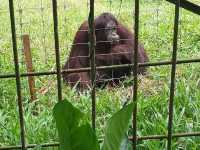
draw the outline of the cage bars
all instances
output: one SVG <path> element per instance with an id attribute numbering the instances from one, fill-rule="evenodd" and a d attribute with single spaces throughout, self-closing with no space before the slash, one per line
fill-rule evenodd
<path id="1" fill-rule="evenodd" d="M 171 65 L 172 63 L 172 61 L 161 61 L 157 62 L 153 62 L 143 63 L 138 63 L 138 67 L 151 67 L 162 66 Z M 45 71 L 43 72 L 37 72 L 29 73 L 31 72 L 26 73 L 22 73 L 21 72 L 20 77 L 37 76 L 48 75 L 53 75 L 58 73 L 55 71 Z M 123 65 L 118 65 L 106 66 L 102 66 L 96 67 L 96 70 L 107 70 L 119 68 L 129 68 L 133 67 L 134 64 L 125 64 Z M 91 70 L 90 66 L 85 68 L 72 69 L 62 70 L 61 73 L 65 72 L 69 73 L 86 72 Z M 200 59 L 196 58 L 197 59 L 193 58 L 195 59 L 188 59 L 178 60 L 177 59 L 176 64 L 187 64 L 196 63 L 200 63 Z M 0 75 L 0 78 L 3 79 L 10 78 L 14 78 L 16 77 L 15 74 L 7 74 L 3 75 Z"/>
<path id="2" fill-rule="evenodd" d="M 21 140 L 22 150 L 24 150 L 26 149 L 25 136 L 25 129 L 24 124 L 23 109 L 22 102 L 21 85 L 20 77 L 19 64 L 18 58 L 17 45 L 16 37 L 15 20 L 14 7 L 13 0 L 9 0 L 9 6 L 10 18 L 11 26 L 12 40 L 13 52 L 14 58 L 15 72 L 16 84 L 17 96 L 18 108 L 19 114 L 20 128 L 20 132 Z"/>
<path id="3" fill-rule="evenodd" d="M 134 34 L 135 34 L 134 41 L 134 49 L 133 56 L 131 57 L 135 58 L 133 60 L 134 64 L 132 69 L 133 71 L 134 82 L 133 83 L 133 117 L 132 126 L 133 130 L 132 133 L 133 131 L 132 148 L 134 150 L 136 150 L 137 142 L 137 102 L 138 80 L 138 75 L 137 77 L 138 71 L 138 46 L 139 30 L 139 0 L 135 0 L 135 17 Z"/>
<path id="4" fill-rule="evenodd" d="M 180 0 L 180 7 L 181 7 L 196 14 L 200 15 L 200 6 L 191 2 L 187 0 Z M 165 0 L 167 1 L 176 5 L 176 0 Z"/>
<path id="5" fill-rule="evenodd" d="M 177 50 L 178 32 L 179 10 L 180 6 L 189 10 L 189 5 L 188 8 L 184 7 L 187 1 L 185 0 L 177 0 L 172 3 L 175 3 L 174 34 L 173 41 L 173 45 L 172 60 L 168 61 L 143 63 L 137 63 L 138 44 L 139 32 L 139 0 L 135 0 L 135 27 L 134 25 L 135 36 L 134 41 L 135 45 L 133 58 L 134 58 L 133 64 L 107 66 L 95 67 L 95 47 L 96 43 L 95 39 L 94 18 L 94 0 L 90 0 L 90 7 L 88 20 L 89 24 L 89 39 L 90 53 L 89 57 L 91 61 L 90 62 L 90 67 L 85 68 L 75 69 L 61 70 L 60 63 L 59 45 L 58 28 L 57 2 L 56 0 L 52 0 L 53 11 L 55 51 L 56 57 L 56 69 L 55 71 L 23 73 L 20 74 L 19 70 L 19 66 L 17 50 L 17 45 L 15 25 L 15 18 L 14 11 L 13 0 L 9 0 L 9 5 L 10 17 L 12 36 L 12 41 L 14 58 L 15 70 L 15 74 L 0 75 L 0 79 L 7 78 L 15 78 L 16 80 L 17 100 L 18 104 L 20 125 L 21 145 L 15 146 L 8 146 L 0 147 L 0 150 L 5 149 L 21 149 L 32 148 L 36 146 L 36 144 L 26 144 L 25 139 L 25 134 L 22 102 L 21 87 L 20 78 L 29 76 L 52 75 L 57 75 L 58 96 L 58 100 L 62 100 L 61 77 L 61 72 L 67 72 L 69 73 L 90 71 L 91 75 L 91 80 L 92 88 L 91 92 L 92 104 L 92 126 L 95 131 L 96 103 L 95 105 L 96 97 L 96 91 L 95 87 L 96 75 L 96 70 L 104 70 L 118 68 L 123 68 L 125 67 L 133 69 L 134 82 L 133 89 L 133 101 L 134 105 L 133 118 L 132 122 L 133 124 L 133 136 L 129 138 L 132 142 L 134 150 L 136 150 L 137 146 L 137 141 L 146 140 L 158 140 L 167 139 L 167 149 L 171 150 L 173 138 L 195 136 L 200 136 L 200 132 L 183 133 L 179 133 L 173 134 L 172 130 L 173 128 L 173 102 L 175 93 L 176 66 L 177 64 L 194 63 L 199 63 L 200 59 L 198 58 L 195 59 L 177 60 Z M 151 66 L 161 66 L 164 65 L 171 65 L 171 82 L 170 89 L 169 106 L 168 131 L 167 135 L 157 135 L 137 136 L 137 92 L 138 84 L 137 73 L 138 67 Z M 41 147 L 51 147 L 58 146 L 60 143 L 46 143 L 41 145 Z M 195 10 L 196 7 L 190 10 L 198 15 L 199 9 Z M 168 0 L 166 1 L 172 1 Z"/>
<path id="6" fill-rule="evenodd" d="M 175 79 L 176 69 L 177 53 L 177 49 L 178 37 L 178 33 L 179 17 L 179 12 L 180 0 L 176 0 L 175 11 L 174 25 L 174 29 L 173 46 L 172 59 L 171 76 L 170 94 L 169 103 L 169 108 L 168 125 L 168 134 L 167 141 L 168 141 L 167 145 L 167 149 L 170 150 L 171 150 L 172 140 L 172 134 L 173 118 L 173 104 L 175 93 Z"/>
<path id="7" fill-rule="evenodd" d="M 59 45 L 58 27 L 58 23 L 57 8 L 57 0 L 52 0 L 53 11 L 53 15 L 54 31 L 54 36 L 55 46 L 56 62 L 56 68 L 57 72 L 56 70 L 57 78 L 57 87 L 58 89 L 57 88 L 58 96 L 58 101 L 61 101 L 62 99 L 62 94 L 61 79 L 61 73 L 60 60 Z"/>
<path id="8" fill-rule="evenodd" d="M 162 140 L 167 139 L 167 135 L 149 135 L 147 136 L 141 136 L 137 137 L 138 142 L 139 141 L 152 140 Z M 200 136 L 200 132 L 193 132 L 189 133 L 180 133 L 172 134 L 172 138 L 188 137 L 193 137 Z M 15 146 L 8 146 L 0 147 L 0 150 L 8 150 L 17 149 L 21 149 L 22 147 L 21 145 L 17 145 Z M 57 142 L 53 143 L 43 143 L 39 145 L 44 148 L 47 147 L 58 147 L 59 145 L 59 143 Z M 33 148 L 37 146 L 37 144 L 27 144 L 26 147 L 29 148 Z M 129 140 L 132 140 L 132 137 L 129 137 Z M 99 139 L 99 142 L 102 142 L 102 139 Z"/>
<path id="9" fill-rule="evenodd" d="M 88 20 L 89 26 L 89 54 L 91 70 L 90 72 L 91 82 L 91 89 L 92 87 L 91 91 L 92 105 L 92 126 L 95 131 L 95 126 L 96 110 L 96 92 L 95 88 L 96 84 L 96 72 L 95 55 L 95 37 L 94 20 L 94 0 L 90 0 L 90 7 Z"/>

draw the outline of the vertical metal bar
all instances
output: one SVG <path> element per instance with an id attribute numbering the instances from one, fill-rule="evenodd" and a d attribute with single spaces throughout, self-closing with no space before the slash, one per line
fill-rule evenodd
<path id="1" fill-rule="evenodd" d="M 170 95 L 169 104 L 169 110 L 168 127 L 168 136 L 167 138 L 168 142 L 167 146 L 167 150 L 171 150 L 172 142 L 172 132 L 173 116 L 173 105 L 175 89 L 175 79 L 176 69 L 177 53 L 177 49 L 178 33 L 178 28 L 179 16 L 179 12 L 180 0 L 176 0 L 175 13 L 174 26 L 174 30 L 173 45 L 172 60 L 171 77 Z"/>
<path id="2" fill-rule="evenodd" d="M 26 149 L 25 142 L 25 133 L 24 126 L 23 109 L 22 103 L 21 86 L 20 77 L 19 66 L 17 50 L 16 32 L 15 25 L 15 20 L 14 9 L 13 0 L 9 0 L 9 4 L 10 18 L 11 26 L 12 38 L 12 42 L 14 58 L 15 71 L 16 79 L 17 96 L 18 106 L 20 126 L 20 134 L 21 138 L 22 150 L 24 150 Z"/>
<path id="3" fill-rule="evenodd" d="M 59 45 L 58 27 L 58 23 L 57 8 L 57 0 L 52 0 L 53 13 L 54 29 L 54 34 L 55 46 L 56 62 L 57 75 L 57 79 L 58 95 L 58 101 L 61 101 L 62 99 L 62 94 L 61 79 L 61 73 L 60 60 Z"/>
<path id="4" fill-rule="evenodd" d="M 138 45 L 139 29 L 139 0 L 135 0 L 135 23 L 134 30 L 135 34 L 134 43 L 134 57 L 133 55 L 134 60 L 133 73 L 134 78 L 133 93 L 133 102 L 134 106 L 133 111 L 133 119 L 132 123 L 133 129 L 133 138 L 132 145 L 133 143 L 132 148 L 134 150 L 136 150 L 137 140 L 137 97 L 138 83 L 138 79 L 137 75 L 138 69 Z"/>
<path id="5" fill-rule="evenodd" d="M 91 90 L 92 106 L 92 126 L 95 131 L 95 125 L 96 109 L 96 92 L 95 88 L 96 84 L 96 74 L 95 57 L 95 44 L 96 46 L 95 36 L 94 19 L 94 0 L 90 0 L 90 9 L 88 21 L 89 23 L 89 47 L 90 55 L 90 59 L 91 73 L 90 71 L 91 80 L 92 92 Z"/>

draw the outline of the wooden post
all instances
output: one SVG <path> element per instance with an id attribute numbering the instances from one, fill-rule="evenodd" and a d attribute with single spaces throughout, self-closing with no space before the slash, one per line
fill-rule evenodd
<path id="1" fill-rule="evenodd" d="M 27 69 L 27 72 L 34 72 L 33 69 L 32 61 L 32 57 L 30 48 L 30 44 L 29 35 L 24 35 L 22 36 L 23 42 L 23 47 L 24 45 L 23 52 L 24 50 L 25 61 Z M 29 91 L 30 91 L 31 98 L 31 102 L 33 102 L 36 98 L 35 82 L 34 77 L 32 76 L 28 76 Z"/>

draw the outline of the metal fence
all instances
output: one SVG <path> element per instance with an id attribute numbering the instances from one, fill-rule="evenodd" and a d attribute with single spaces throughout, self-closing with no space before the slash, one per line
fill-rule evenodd
<path id="1" fill-rule="evenodd" d="M 11 25 L 12 37 L 12 41 L 14 58 L 15 70 L 15 74 L 0 75 L 0 78 L 16 78 L 16 86 L 18 107 L 20 124 L 21 145 L 17 146 L 10 146 L 0 147 L 0 149 L 23 149 L 32 148 L 36 146 L 36 144 L 26 144 L 25 137 L 24 123 L 22 101 L 20 77 L 35 76 L 50 75 L 57 74 L 57 87 L 58 101 L 62 101 L 61 75 L 62 72 L 66 72 L 71 73 L 89 71 L 91 72 L 92 90 L 91 89 L 92 107 L 92 126 L 95 131 L 95 123 L 96 111 L 95 104 L 96 100 L 95 85 L 95 74 L 96 70 L 101 70 L 119 68 L 127 67 L 133 69 L 134 84 L 132 89 L 133 91 L 133 101 L 134 105 L 132 125 L 133 125 L 133 134 L 130 138 L 132 141 L 133 150 L 136 150 L 137 142 L 142 140 L 146 140 L 167 139 L 167 149 L 170 150 L 172 149 L 172 138 L 184 137 L 193 136 L 200 136 L 200 132 L 184 133 L 179 133 L 173 134 L 172 130 L 173 118 L 173 106 L 175 87 L 175 80 L 176 66 L 177 64 L 192 63 L 199 63 L 200 59 L 177 60 L 177 46 L 179 23 L 178 25 L 179 17 L 179 8 L 182 7 L 196 14 L 200 15 L 200 7 L 186 0 L 166 0 L 176 5 L 175 6 L 175 9 L 173 45 L 173 50 L 172 57 L 171 61 L 140 63 L 137 62 L 138 41 L 139 27 L 139 0 L 135 0 L 135 21 L 134 28 L 135 36 L 134 63 L 132 64 L 95 67 L 95 39 L 94 30 L 95 30 L 93 25 L 94 21 L 94 0 L 90 0 L 89 22 L 90 34 L 90 47 L 91 67 L 86 68 L 76 69 L 61 70 L 60 61 L 58 29 L 57 0 L 52 0 L 53 11 L 54 31 L 55 50 L 56 58 L 56 71 L 42 72 L 24 73 L 20 74 L 19 69 L 19 63 L 18 59 L 17 46 L 15 20 L 14 8 L 13 4 L 13 0 L 9 0 L 10 21 Z M 168 131 L 167 135 L 153 135 L 137 137 L 137 102 L 138 84 L 138 80 L 137 71 L 139 67 L 150 66 L 160 66 L 162 65 L 171 65 L 171 78 L 170 93 L 168 111 Z M 52 143 L 47 144 L 41 144 L 42 147 L 54 147 L 59 145 L 59 143 Z"/>

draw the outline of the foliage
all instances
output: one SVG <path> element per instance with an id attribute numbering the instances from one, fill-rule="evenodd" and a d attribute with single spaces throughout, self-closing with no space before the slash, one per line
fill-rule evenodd
<path id="1" fill-rule="evenodd" d="M 60 144 L 60 149 L 63 150 L 86 150 L 90 149 L 95 150 L 99 150 L 100 148 L 97 138 L 92 128 L 89 124 L 84 118 L 84 114 L 78 109 L 74 107 L 71 103 L 66 100 L 59 102 L 55 105 L 54 110 L 54 118 L 55 118 L 59 136 Z M 105 134 L 104 142 L 102 148 L 102 150 L 110 150 L 114 149 L 117 150 L 121 148 L 121 150 L 127 150 L 125 144 L 121 147 L 122 142 L 125 137 L 125 134 L 128 128 L 130 118 L 131 118 L 133 108 L 133 104 L 131 103 L 116 113 L 109 119 L 106 127 Z"/>
<path id="2" fill-rule="evenodd" d="M 66 100 L 60 102 L 55 105 L 54 110 L 54 118 L 55 118 L 59 136 L 60 142 L 60 149 L 63 150 L 86 150 L 88 149 L 99 150 L 99 145 L 95 134 L 89 124 L 83 120 L 83 114 L 81 111 L 76 108 L 72 106 L 73 105 Z M 83 121 L 82 123 L 80 122 Z"/>
<path id="3" fill-rule="evenodd" d="M 122 143 L 123 139 L 126 139 L 125 134 L 128 128 L 129 122 L 132 115 L 133 109 L 133 103 L 130 104 L 126 106 L 122 109 L 116 113 L 108 120 L 107 125 L 105 129 L 105 134 L 104 141 L 103 145 L 102 150 L 118 150 L 120 147 Z M 122 148 L 121 146 L 121 150 L 127 150 L 126 147 L 126 143 Z"/>

